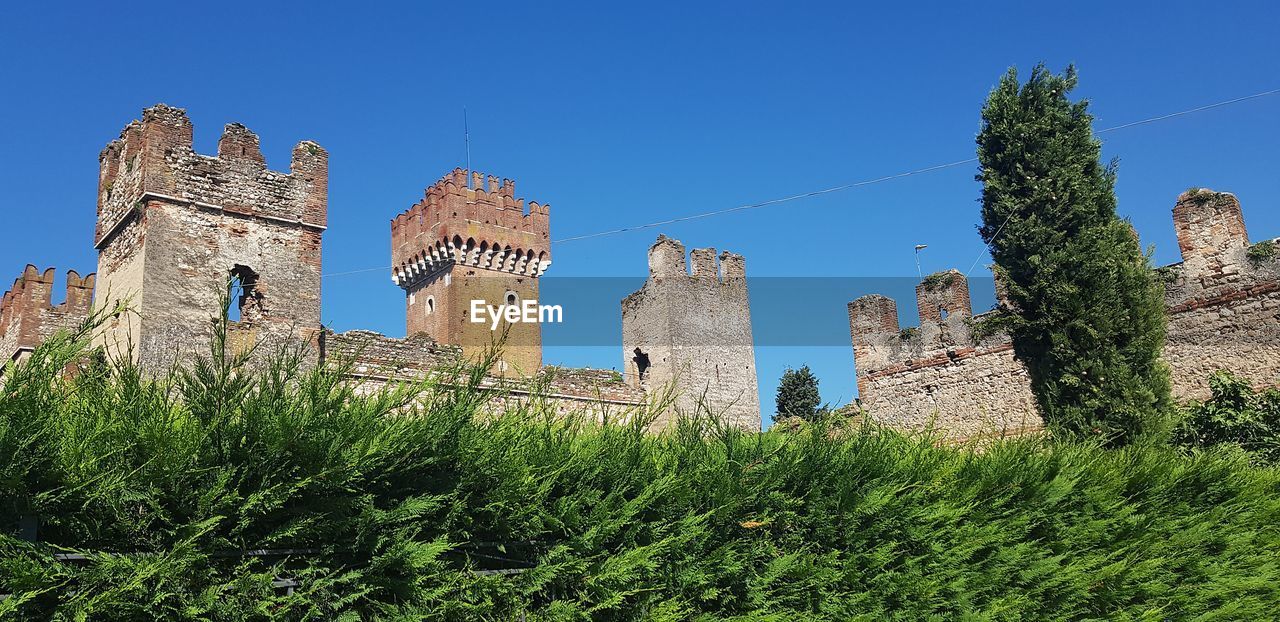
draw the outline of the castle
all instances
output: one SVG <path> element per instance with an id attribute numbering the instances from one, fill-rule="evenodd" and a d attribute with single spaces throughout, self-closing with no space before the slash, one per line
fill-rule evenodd
<path id="1" fill-rule="evenodd" d="M 328 153 L 311 141 L 297 143 L 287 173 L 267 170 L 257 136 L 240 124 L 227 124 L 214 157 L 194 153 L 191 123 L 182 109 L 159 105 L 149 108 L 101 152 L 94 245 L 99 254 L 97 275 L 67 274 L 65 303 L 52 305 L 54 271 L 28 266 L 0 302 L 0 357 L 19 362 L 52 333 L 79 324 L 93 308 L 111 308 L 124 301 L 132 311 L 112 318 L 95 343 L 116 356 L 130 356 L 145 370 L 160 374 L 205 351 L 227 282 L 236 286 L 228 335 L 238 344 L 307 343 L 310 365 L 341 361 L 350 378 L 366 389 L 423 376 L 444 365 L 473 359 L 496 342 L 491 325 L 471 321 L 475 302 L 498 306 L 538 300 L 539 278 L 551 267 L 550 206 L 516 198 L 514 181 L 457 168 L 426 189 L 424 197 L 391 221 L 391 280 L 405 292 L 406 337 L 400 340 L 369 331 L 333 332 L 320 324 L 322 238 L 327 222 Z M 677 412 L 711 411 L 746 429 L 759 430 L 760 412 L 745 263 L 739 254 L 686 248 L 662 235 L 648 251 L 648 277 L 642 288 L 621 300 L 623 372 L 543 367 L 540 323 L 505 323 L 501 354 L 485 381 L 499 406 L 510 400 L 547 399 L 560 412 L 622 413 L 675 392 L 656 425 L 668 425 Z M 928 276 L 915 288 L 920 326 L 902 330 L 895 300 L 877 295 L 861 297 L 847 305 L 860 402 L 880 422 L 907 430 L 933 426 L 952 436 L 1006 435 L 1042 428 L 1028 376 L 1007 335 L 982 330 L 983 315 L 974 315 L 966 277 L 954 270 Z M 1180 195 L 1172 214 L 1184 262 L 1159 269 L 1170 323 L 1165 351 L 1177 398 L 1205 397 L 1209 373 L 1226 368 L 1260 385 L 1280 384 L 1280 265 L 1274 240 L 1251 246 L 1239 202 L 1230 194 L 1198 189 Z"/>
<path id="2" fill-rule="evenodd" d="M 967 278 L 953 269 L 927 277 L 916 288 L 919 328 L 900 329 L 896 301 L 881 295 L 865 296 L 849 303 L 848 310 L 861 404 L 882 422 L 899 428 L 918 429 L 931 426 L 957 437 L 1015 434 L 1042 428 L 1026 368 L 1015 356 L 1008 334 L 984 334 L 981 316 L 972 313 Z M 1164 287 L 1168 325 L 1163 357 L 1169 366 L 1175 398 L 1207 398 L 1209 374 L 1226 369 L 1260 386 L 1280 385 L 1280 265 L 1276 239 L 1250 245 L 1240 204 L 1234 195 L 1196 188 L 1179 196 L 1172 214 L 1183 262 L 1156 269 Z"/>
<path id="3" fill-rule="evenodd" d="M 268 170 L 256 135 L 240 124 L 227 124 L 214 157 L 194 153 L 192 126 L 184 110 L 161 104 L 147 109 L 101 152 L 94 245 L 99 254 L 97 275 L 68 274 L 66 303 L 51 305 L 54 274 L 29 265 L 0 303 L 0 353 L 5 362 L 23 360 L 43 339 L 86 318 L 92 306 L 110 308 L 123 301 L 131 311 L 112 318 L 95 343 L 115 356 L 128 356 L 150 373 L 162 373 L 206 350 L 228 281 L 235 286 L 228 335 L 237 344 L 308 344 L 309 365 L 338 361 L 364 389 L 421 376 L 444 365 L 472 358 L 496 342 L 491 326 L 469 321 L 474 301 L 496 306 L 538 299 L 538 279 L 551 266 L 550 206 L 516 198 L 514 181 L 457 169 L 426 189 L 425 196 L 391 221 L 392 281 L 405 291 L 406 339 L 394 339 L 369 331 L 332 332 L 321 325 L 321 245 L 327 222 L 328 152 L 306 140 L 294 147 L 288 173 Z M 759 408 L 743 257 L 724 252 L 717 271 L 714 249 L 693 249 L 693 273 L 686 271 L 684 246 L 663 236 L 649 251 L 649 277 L 643 288 L 622 302 L 625 376 L 606 370 L 543 367 L 539 323 L 507 323 L 503 328 L 501 357 L 485 382 L 500 406 L 508 400 L 547 399 L 561 412 L 586 411 L 602 416 L 635 408 L 671 389 L 677 397 L 657 423 L 665 425 L 676 411 L 706 408 L 748 429 L 760 429 Z M 740 336 L 729 349 L 699 339 L 709 325 Z"/>

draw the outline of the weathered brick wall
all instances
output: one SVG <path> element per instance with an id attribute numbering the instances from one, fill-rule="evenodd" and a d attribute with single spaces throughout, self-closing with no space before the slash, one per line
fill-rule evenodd
<path id="1" fill-rule="evenodd" d="M 861 403 L 881 422 L 905 428 L 920 428 L 930 423 L 954 436 L 1001 434 L 1037 428 L 1041 425 L 1024 366 L 1014 358 L 1008 335 L 994 334 L 977 341 L 972 336 L 967 284 L 957 272 L 931 276 L 916 290 L 921 323 L 918 329 L 899 330 L 895 301 L 882 296 L 865 296 L 848 305 Z M 1180 399 L 1207 398 L 1209 373 L 1227 369 L 1261 386 L 1280 386 L 1280 264 L 1272 241 L 1250 246 L 1240 205 L 1233 195 L 1196 189 L 1181 195 L 1174 209 L 1174 222 L 1184 262 L 1156 270 L 1166 287 L 1165 301 L 1169 319 L 1164 359 L 1170 365 L 1174 394 Z M 955 283 L 955 287 L 937 287 L 944 281 Z"/>
<path id="2" fill-rule="evenodd" d="M 64 329 L 73 329 L 86 319 L 90 310 L 92 294 L 95 284 L 95 275 L 91 274 L 82 278 L 74 271 L 67 271 L 65 287 L 66 300 L 56 306 L 51 303 L 54 286 L 54 268 L 48 268 L 42 273 L 30 264 L 0 300 L 0 358 L 0 367 L 10 361 L 21 361 L 36 347 L 58 331 Z"/>
<path id="3" fill-rule="evenodd" d="M 720 253 L 718 268 L 715 249 L 694 249 L 690 255 L 691 271 L 686 268 L 685 248 L 680 242 L 661 236 L 649 251 L 649 277 L 643 287 L 622 301 L 624 375 L 631 386 L 655 393 L 670 385 L 677 392 L 674 409 L 656 424 L 666 426 L 677 413 L 712 412 L 747 430 L 760 429 L 760 409 L 744 260 L 741 256 L 728 252 Z"/>
<path id="4" fill-rule="evenodd" d="M 1267 248 L 1276 249 L 1274 241 L 1264 242 L 1252 253 L 1239 200 L 1231 194 L 1199 189 L 1181 194 L 1172 214 L 1184 262 L 1158 270 L 1166 285 L 1165 303 L 1169 311 L 1169 327 L 1164 356 L 1171 368 L 1175 395 L 1181 398 L 1203 398 L 1209 395 L 1207 376 L 1216 370 L 1228 369 L 1260 386 L 1280 386 L 1280 265 L 1275 252 L 1261 252 Z"/>
<path id="5" fill-rule="evenodd" d="M 932 428 L 957 438 L 1017 433 L 1042 428 L 1025 368 L 1014 357 L 1007 335 L 976 336 L 973 327 L 983 319 L 972 315 L 968 283 L 962 274 L 954 270 L 929 276 L 917 288 L 918 327 L 900 330 L 896 303 L 892 299 L 877 295 L 864 297 L 848 304 L 860 400 L 878 421 L 894 427 L 914 430 Z"/>
<path id="6" fill-rule="evenodd" d="M 420 334 L 401 339 L 387 337 L 374 332 L 357 330 L 343 333 L 327 332 L 323 340 L 325 359 L 329 364 L 346 366 L 352 379 L 359 383 L 363 390 L 374 390 L 395 382 L 420 380 L 430 374 L 446 372 L 464 359 L 463 348 L 434 342 L 429 336 Z M 483 387 L 492 394 L 487 406 L 495 412 L 536 397 L 560 414 L 588 413 L 598 418 L 626 415 L 646 402 L 642 391 L 623 382 L 620 374 L 605 370 L 546 367 L 530 378 L 508 379 L 492 376 L 485 379 Z"/>
<path id="7" fill-rule="evenodd" d="M 100 343 L 118 351 L 129 350 L 147 369 L 162 370 L 206 348 L 212 319 L 221 313 L 219 296 L 233 272 L 253 287 L 234 332 L 243 341 L 258 340 L 269 347 L 295 340 L 314 341 L 320 329 L 321 236 L 327 219 L 327 153 L 316 144 L 305 140 L 293 149 L 290 173 L 267 170 L 257 136 L 240 124 L 226 125 L 216 158 L 197 154 L 192 150 L 192 126 L 183 110 L 159 104 L 144 111 L 142 120 L 131 123 L 101 153 L 96 247 L 99 251 L 99 305 L 109 305 L 125 299 L 136 313 L 117 319 L 103 334 Z"/>

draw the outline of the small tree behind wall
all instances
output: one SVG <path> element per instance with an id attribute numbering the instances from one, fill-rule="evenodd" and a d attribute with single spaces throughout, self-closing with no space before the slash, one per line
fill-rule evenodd
<path id="1" fill-rule="evenodd" d="M 821 402 L 818 384 L 818 380 L 806 365 L 798 369 L 787 368 L 781 378 L 777 392 L 775 421 L 790 417 L 798 417 L 805 420 L 813 420 L 819 415 Z"/>

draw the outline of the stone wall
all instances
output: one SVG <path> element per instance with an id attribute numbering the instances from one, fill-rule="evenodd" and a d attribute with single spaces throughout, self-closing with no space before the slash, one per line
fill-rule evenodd
<path id="1" fill-rule="evenodd" d="M 895 302 L 883 296 L 866 296 L 848 304 L 860 399 L 873 416 L 890 425 L 916 429 L 932 424 L 951 435 L 964 437 L 1015 433 L 1042 427 L 1024 366 L 1014 357 L 1009 337 L 1000 333 L 974 339 L 973 328 L 982 316 L 971 317 L 967 281 L 956 271 L 929 276 L 917 289 L 917 304 L 921 322 L 919 328 L 900 330 Z M 1165 301 L 1169 319 L 1164 359 L 1170 366 L 1174 395 L 1181 400 L 1208 397 L 1208 374 L 1226 369 L 1261 386 L 1280 386 L 1280 265 L 1274 240 L 1250 246 L 1240 205 L 1233 195 L 1198 189 L 1181 194 L 1172 214 L 1184 262 L 1156 270 L 1166 287 Z"/>
<path id="2" fill-rule="evenodd" d="M 760 430 L 760 410 L 744 258 L 726 251 L 717 257 L 714 249 L 694 249 L 687 268 L 684 245 L 662 235 L 649 250 L 649 276 L 643 288 L 622 300 L 623 352 L 625 374 L 628 384 L 645 391 L 659 391 L 668 386 L 677 392 L 674 408 L 657 424 L 666 425 L 679 412 L 696 413 L 709 411 L 723 417 L 727 422 L 749 430 Z"/>
<path id="3" fill-rule="evenodd" d="M 955 270 L 929 276 L 916 288 L 920 326 L 904 330 L 899 327 L 897 305 L 892 299 L 878 295 L 863 297 L 848 305 L 860 401 L 879 422 L 902 429 L 936 429 L 952 437 L 974 437 L 1023 433 L 1042 427 L 1025 368 L 1015 358 L 1007 334 L 979 335 L 973 330 L 984 318 L 972 314 L 967 279 Z"/>
<path id="4" fill-rule="evenodd" d="M 34 348 L 61 329 L 73 329 L 86 319 L 90 311 L 92 294 L 95 284 L 95 275 L 91 274 L 82 278 L 74 271 L 67 271 L 65 287 L 65 301 L 56 306 L 52 304 L 55 272 L 51 267 L 40 273 L 34 265 L 28 265 L 0 301 L 0 358 L 0 368 L 10 362 L 19 362 L 25 359 Z"/>
<path id="5" fill-rule="evenodd" d="M 392 383 L 418 381 L 436 373 L 438 379 L 449 379 L 449 373 L 465 360 L 463 348 L 436 342 L 427 335 L 420 334 L 401 339 L 387 337 L 374 332 L 357 330 L 342 333 L 326 332 L 321 342 L 327 364 L 343 366 L 364 391 L 372 391 Z M 489 375 L 481 386 L 492 394 L 488 406 L 494 412 L 534 399 L 545 400 L 545 405 L 560 414 L 588 413 L 597 418 L 626 416 L 646 403 L 643 391 L 624 382 L 620 374 L 606 370 L 545 367 L 538 373 L 528 378 L 510 379 Z"/>
<path id="6" fill-rule="evenodd" d="M 101 152 L 97 231 L 95 237 L 101 280 L 96 296 L 100 307 L 125 299 L 136 313 L 117 320 L 101 338 L 101 344 L 121 353 L 126 349 L 148 369 L 161 370 L 207 347 L 211 319 L 221 313 L 220 302 L 229 278 L 236 276 L 244 293 L 232 302 L 240 318 L 233 331 L 243 341 L 261 341 L 269 347 L 293 341 L 314 342 L 320 330 L 321 237 L 327 218 L 327 152 L 308 140 L 293 148 L 290 173 L 268 170 L 255 135 L 239 123 L 226 125 L 216 158 L 198 154 L 192 150 L 192 126 L 184 111 L 161 104 L 145 110 L 141 121 L 132 122 Z"/>
<path id="7" fill-rule="evenodd" d="M 1164 356 L 1171 368 L 1174 393 L 1181 398 L 1206 398 L 1209 393 L 1207 378 L 1213 372 L 1225 368 L 1259 386 L 1280 386 L 1280 267 L 1275 240 L 1250 245 L 1240 204 L 1234 195 L 1198 189 L 1181 194 L 1173 214 L 1183 262 L 1157 270 L 1166 285 L 1165 300 L 1170 319 Z"/>

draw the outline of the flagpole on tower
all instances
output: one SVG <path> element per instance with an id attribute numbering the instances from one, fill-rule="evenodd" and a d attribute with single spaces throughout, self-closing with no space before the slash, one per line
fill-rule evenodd
<path id="1" fill-rule="evenodd" d="M 464 139 L 466 155 L 466 169 L 468 172 L 467 180 L 468 185 L 470 183 L 471 165 L 469 142 L 469 130 L 465 105 L 463 108 L 464 118 Z"/>

